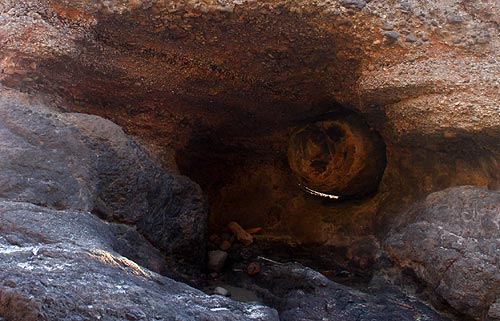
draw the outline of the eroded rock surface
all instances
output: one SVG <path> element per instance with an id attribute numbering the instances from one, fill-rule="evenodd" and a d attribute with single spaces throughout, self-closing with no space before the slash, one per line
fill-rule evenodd
<path id="1" fill-rule="evenodd" d="M 417 319 L 433 321 L 443 321 L 448 320 L 440 316 L 430 308 L 415 300 L 409 299 L 400 293 L 392 292 L 387 288 L 373 295 L 358 291 L 331 281 L 323 275 L 298 263 L 288 263 L 286 264 L 264 264 L 260 273 L 239 282 L 257 292 L 263 297 L 265 302 L 276 307 L 280 313 L 280 320 L 284 321 L 321 320 L 378 321 L 401 320 L 413 320 Z"/>
<path id="2" fill-rule="evenodd" d="M 234 302 L 220 296 L 209 296 L 184 284 L 177 282 L 145 269 L 118 253 L 124 246 L 114 235 L 112 225 L 87 212 L 69 210 L 59 211 L 22 202 L 0 201 L 0 311 L 0 316 L 12 321 L 93 320 L 256 320 L 264 321 L 278 320 L 276 311 L 267 307 Z M 158 252 L 143 239 L 142 244 L 132 244 L 137 249 L 145 250 L 151 255 Z M 129 233 L 139 234 L 135 231 Z"/>
<path id="3" fill-rule="evenodd" d="M 166 173 L 131 139 L 116 125 L 99 117 L 80 114 L 60 114 L 41 105 L 30 106 L 18 95 L 7 92 L 0 102 L 0 182 L 0 316 L 13 321 L 48 320 L 277 320 L 276 311 L 259 305 L 236 303 L 220 297 L 210 297 L 199 291 L 156 273 L 188 278 L 192 269 L 199 270 L 205 254 L 206 211 L 199 187 L 185 177 Z"/>
<path id="4" fill-rule="evenodd" d="M 288 150 L 288 158 L 291 170 L 295 173 L 303 186 L 318 192 L 330 194 L 341 197 L 363 196 L 376 191 L 385 168 L 385 146 L 380 136 L 365 123 L 361 117 L 348 113 L 338 115 L 326 116 L 323 120 L 313 121 L 295 132 L 291 138 Z"/>
<path id="5" fill-rule="evenodd" d="M 444 300 L 459 312 L 479 320 L 498 320 L 498 302 L 500 295 L 500 192 L 468 186 L 452 188 L 431 194 L 422 202 L 416 205 L 400 217 L 399 223 L 386 241 L 386 249 L 400 267 L 412 269 L 419 279 L 423 280 L 439 298 Z"/>
<path id="6" fill-rule="evenodd" d="M 146 153 L 115 124 L 96 116 L 80 114 L 62 114 L 54 112 L 42 106 L 30 107 L 14 99 L 3 98 L 0 102 L 0 131 L 1 147 L 0 197 L 18 201 L 23 201 L 58 209 L 69 209 L 91 211 L 106 220 L 136 225 L 140 231 L 158 248 L 171 256 L 181 259 L 192 265 L 199 265 L 204 261 L 207 214 L 206 204 L 199 187 L 187 178 L 179 175 L 165 173 Z"/>
<path id="7" fill-rule="evenodd" d="M 499 96 L 500 54 L 500 9 L 498 1 L 445 0 L 437 2 L 406 0 L 373 1 L 343 0 L 321 1 L 297 0 L 242 1 L 238 0 L 132 1 L 5 0 L 0 3 L 0 84 L 35 97 L 43 96 L 48 106 L 72 112 L 83 112 L 111 118 L 128 133 L 139 137 L 167 168 L 175 167 L 201 185 L 211 205 L 211 227 L 218 230 L 235 220 L 245 228 L 262 227 L 264 237 L 291 242 L 333 246 L 348 259 L 367 253 L 366 258 L 350 260 L 362 267 L 371 266 L 376 257 L 379 241 L 385 238 L 402 209 L 430 193 L 454 186 L 471 185 L 499 189 L 500 129 Z M 203 257 L 205 208 L 198 186 L 177 175 L 164 175 L 119 128 L 92 116 L 54 114 L 19 108 L 14 104 L 0 110 L 0 138 L 9 137 L 0 147 L 0 196 L 59 209 L 91 211 L 106 219 L 138 225 L 139 231 L 163 251 L 198 264 Z M 336 203 L 306 195 L 298 185 L 288 163 L 287 151 L 292 134 L 309 119 L 339 110 L 339 105 L 357 113 L 368 125 L 379 133 L 385 143 L 387 164 L 377 191 L 369 197 Z M 475 304 L 460 296 L 462 274 L 447 274 L 438 282 L 439 271 L 421 278 L 438 289 L 454 308 L 475 318 L 500 316 L 499 303 L 478 289 Z M 399 262 L 413 262 L 423 258 L 400 245 L 390 248 Z M 398 236 L 413 238 L 415 250 L 428 240 L 400 229 Z M 490 274 L 476 273 L 480 285 Z M 119 235 L 129 240 L 136 237 L 127 231 Z M 434 226 L 430 223 L 428 232 L 432 241 Z"/>
<path id="8" fill-rule="evenodd" d="M 236 220 L 246 227 L 264 227 L 266 234 L 305 243 L 324 243 L 347 248 L 366 236 L 390 227 L 386 219 L 396 215 L 403 207 L 432 192 L 456 185 L 500 186 L 497 168 L 499 154 L 498 76 L 500 72 L 499 6 L 496 0 L 476 2 L 457 0 L 426 2 L 409 0 L 373 1 L 295 1 L 279 0 L 257 1 L 108 1 L 27 0 L 23 1 L 3 1 L 0 5 L 0 83 L 33 94 L 48 94 L 52 105 L 69 110 L 105 116 L 145 142 L 165 164 L 178 163 L 181 172 L 200 184 L 210 201 L 212 229 Z M 321 114 L 338 111 L 338 105 L 356 112 L 381 135 L 386 145 L 387 165 L 377 193 L 371 197 L 348 205 L 323 202 L 307 195 L 298 186 L 287 160 L 288 142 L 298 125 Z"/>

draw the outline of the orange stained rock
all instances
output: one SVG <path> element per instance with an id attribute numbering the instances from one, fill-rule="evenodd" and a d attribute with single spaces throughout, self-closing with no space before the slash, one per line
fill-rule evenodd
<path id="1" fill-rule="evenodd" d="M 228 224 L 228 228 L 235 234 L 238 240 L 246 246 L 247 246 L 253 243 L 253 236 L 243 229 L 238 223 L 233 221 Z"/>

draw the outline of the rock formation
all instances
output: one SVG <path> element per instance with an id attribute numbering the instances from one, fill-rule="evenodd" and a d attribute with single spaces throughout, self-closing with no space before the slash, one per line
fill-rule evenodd
<path id="1" fill-rule="evenodd" d="M 27 0 L 0 2 L 0 196 L 5 202 L 5 211 L 17 206 L 28 218 L 45 209 L 48 216 L 63 213 L 80 214 L 111 233 L 97 250 L 124 256 L 151 270 L 191 282 L 205 262 L 207 230 L 218 231 L 234 220 L 245 228 L 262 227 L 261 239 L 333 248 L 329 260 L 359 270 L 382 269 L 379 258 L 388 257 L 391 268 L 413 271 L 435 304 L 461 317 L 489 320 L 499 319 L 497 273 L 494 230 L 481 220 L 492 213 L 471 220 L 470 231 L 456 226 L 466 226 L 467 197 L 476 202 L 478 211 L 498 213 L 495 190 L 499 189 L 500 130 L 500 6 L 498 1 L 446 0 L 434 3 L 412 0 L 369 1 L 359 0 L 265 0 L 115 0 L 111 1 Z M 468 244 L 459 250 L 442 242 L 449 231 Z M 241 317 L 256 317 L 238 304 L 226 302 L 228 309 Z M 305 193 L 304 186 L 318 192 L 345 196 L 338 201 Z M 5 247 L 22 246 L 19 261 L 35 244 L 5 242 Z M 460 275 L 474 270 L 475 263 L 486 268 L 466 281 Z M 441 204 L 448 221 L 443 223 L 433 204 Z M 89 270 L 101 265 L 87 254 Z M 81 244 L 76 251 L 91 251 L 90 243 Z M 264 319 L 275 312 L 259 307 Z M 338 120 L 344 112 L 357 121 Z M 118 250 L 110 245 L 112 239 L 121 244 Z M 475 188 L 444 189 L 467 185 Z M 345 142 L 340 137 L 357 137 Z M 346 180 L 339 184 L 338 173 Z"/>
<path id="2" fill-rule="evenodd" d="M 436 295 L 462 313 L 483 320 L 498 320 L 498 303 L 500 299 L 500 241 L 498 237 L 500 232 L 500 193 L 473 187 L 457 187 L 431 194 L 421 203 L 417 204 L 401 217 L 402 219 L 390 235 L 386 243 L 388 251 L 402 267 L 412 269 L 418 277 L 431 287 Z"/>
<path id="3" fill-rule="evenodd" d="M 27 106 L 18 100 L 2 99 L 0 103 L 1 179 L 0 226 L 0 316 L 10 320 L 141 320 L 154 318 L 158 320 L 273 320 L 278 318 L 274 310 L 261 306 L 237 303 L 218 297 L 210 297 L 195 289 L 162 276 L 156 273 L 188 278 L 193 267 L 201 268 L 205 252 L 206 211 L 198 187 L 185 177 L 168 174 L 161 170 L 136 143 L 124 134 L 119 127 L 101 117 L 79 114 L 59 114 L 41 106 Z M 91 211 L 104 218 L 107 222 L 90 213 Z"/>
<path id="4" fill-rule="evenodd" d="M 288 152 L 288 157 L 291 170 L 296 174 L 305 188 L 322 193 L 331 194 L 339 197 L 362 196 L 377 190 L 385 168 L 385 146 L 377 133 L 373 131 L 357 116 L 348 114 L 343 116 L 330 116 L 325 120 L 311 123 L 300 129 L 291 137 Z"/>

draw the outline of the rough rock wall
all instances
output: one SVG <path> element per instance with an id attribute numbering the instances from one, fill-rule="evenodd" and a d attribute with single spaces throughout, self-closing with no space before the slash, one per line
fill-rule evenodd
<path id="1" fill-rule="evenodd" d="M 197 181 L 208 195 L 212 208 L 211 222 L 215 228 L 235 219 L 246 227 L 263 226 L 267 234 L 300 242 L 315 242 L 346 246 L 373 232 L 384 234 L 392 217 L 407 204 L 422 196 L 449 186 L 468 184 L 497 188 L 499 183 L 498 165 L 499 153 L 498 136 L 500 121 L 498 89 L 499 61 L 499 1 L 379 1 L 347 0 L 325 1 L 48 1 L 5 1 L 0 4 L 1 83 L 31 93 L 48 93 L 53 105 L 73 111 L 83 111 L 113 119 L 129 133 L 139 136 L 168 164 L 177 161 L 180 171 Z M 316 116 L 337 110 L 338 104 L 358 112 L 385 140 L 387 155 L 387 166 L 378 193 L 367 198 L 337 204 L 309 196 L 298 187 L 287 161 L 288 140 L 296 128 Z"/>
<path id="2" fill-rule="evenodd" d="M 141 148 L 116 125 L 97 116 L 55 112 L 42 105 L 27 105 L 15 94 L 8 97 L 9 92 L 5 91 L 0 101 L 0 134 L 2 155 L 0 159 L 0 198 L 30 203 L 62 210 L 78 210 L 92 212 L 109 221 L 133 225 L 158 248 L 168 255 L 199 267 L 204 260 L 206 242 L 207 208 L 199 186 L 183 176 L 164 172 Z"/>
<path id="3" fill-rule="evenodd" d="M 495 189 L 499 188 L 499 143 L 500 7 L 498 1 L 366 1 L 360 0 L 300 1 L 137 1 L 9 1 L 0 2 L 0 83 L 41 98 L 49 105 L 68 111 L 81 111 L 108 117 L 142 140 L 170 169 L 175 167 L 199 183 L 208 196 L 212 208 L 211 225 L 217 228 L 234 219 L 246 227 L 262 226 L 265 234 L 291 241 L 368 248 L 367 257 L 376 256 L 379 246 L 372 233 L 383 239 L 403 208 L 423 196 L 450 186 L 469 184 Z M 83 137 L 91 140 L 96 129 L 85 125 L 75 142 L 70 122 L 96 120 L 91 116 L 63 116 L 65 125 L 60 133 L 70 137 L 70 144 L 56 144 L 47 160 L 59 165 L 64 157 L 72 160 L 53 173 L 67 190 L 65 195 L 46 176 L 47 163 L 37 162 L 39 169 L 29 184 L 22 180 L 30 175 L 23 164 L 39 154 L 38 141 L 52 145 L 53 132 L 37 136 L 33 149 L 22 128 L 33 130 L 42 125 L 52 126 L 63 119 L 49 120 L 35 113 L 36 121 L 16 126 L 22 115 L 1 130 L 17 140 L 6 145 L 2 159 L 15 169 L 2 176 L 5 197 L 22 196 L 22 200 L 60 208 L 93 209 L 103 217 L 136 222 L 138 213 L 145 205 L 135 198 L 175 195 L 182 199 L 196 187 L 164 189 L 162 177 L 150 177 L 160 187 L 148 195 L 141 192 L 141 168 L 152 170 L 127 139 L 114 146 L 107 143 L 90 148 Z M 383 138 L 386 146 L 387 165 L 378 192 L 368 197 L 337 203 L 312 197 L 299 188 L 287 160 L 288 141 L 296 130 L 320 116 L 339 111 L 339 106 L 355 111 Z M 443 282 L 438 294 L 458 310 L 477 318 L 496 318 L 497 305 L 489 295 L 465 309 L 459 289 L 445 278 L 438 282 L 424 269 L 421 276 L 431 286 Z M 90 154 L 110 149 L 107 159 L 121 159 L 124 145 L 133 152 L 112 171 Z M 393 246 L 394 257 L 405 256 L 399 263 L 420 262 L 406 248 Z M 95 180 L 93 173 L 100 171 L 117 176 L 121 186 L 110 186 L 106 180 Z M 118 175 L 131 158 L 142 164 L 129 178 Z M 347 256 L 358 261 L 356 247 L 349 248 Z M 162 222 L 162 215 L 152 206 L 153 217 Z M 82 166 L 90 156 L 97 167 Z M 168 201 L 158 203 L 159 208 L 169 208 Z M 416 235 L 404 230 L 399 237 Z M 13 114 L 10 110 L 1 120 L 8 120 Z M 117 127 L 111 126 L 109 133 L 121 132 Z M 121 212 L 126 207 L 130 217 Z"/>
<path id="4" fill-rule="evenodd" d="M 468 186 L 451 188 L 431 194 L 423 201 L 415 205 L 406 213 L 401 215 L 385 243 L 387 250 L 400 266 L 412 270 L 416 276 L 431 288 L 436 297 L 448 303 L 459 312 L 479 320 L 500 320 L 499 304 L 500 300 L 500 240 L 498 236 L 500 232 L 500 193 L 476 187 Z"/>
<path id="5" fill-rule="evenodd" d="M 90 320 L 277 320 L 277 312 L 265 306 L 235 302 L 221 296 L 211 297 L 200 291 L 161 275 L 159 273 L 190 281 L 193 269 L 199 271 L 204 260 L 207 212 L 198 186 L 185 177 L 162 171 L 132 139 L 124 134 L 118 126 L 100 117 L 80 114 L 62 114 L 8 90 L 3 90 L 0 102 L 0 319 L 9 321 Z"/>

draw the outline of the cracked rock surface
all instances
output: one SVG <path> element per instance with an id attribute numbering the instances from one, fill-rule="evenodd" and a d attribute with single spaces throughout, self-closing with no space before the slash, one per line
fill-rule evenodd
<path id="1" fill-rule="evenodd" d="M 466 186 L 453 188 L 431 194 L 422 202 L 413 206 L 406 214 L 401 215 L 399 225 L 394 228 L 386 242 L 386 249 L 401 267 L 412 269 L 418 277 L 430 286 L 436 295 L 450 304 L 456 310 L 480 320 L 498 320 L 498 302 L 500 298 L 500 192 L 474 187 Z"/>

